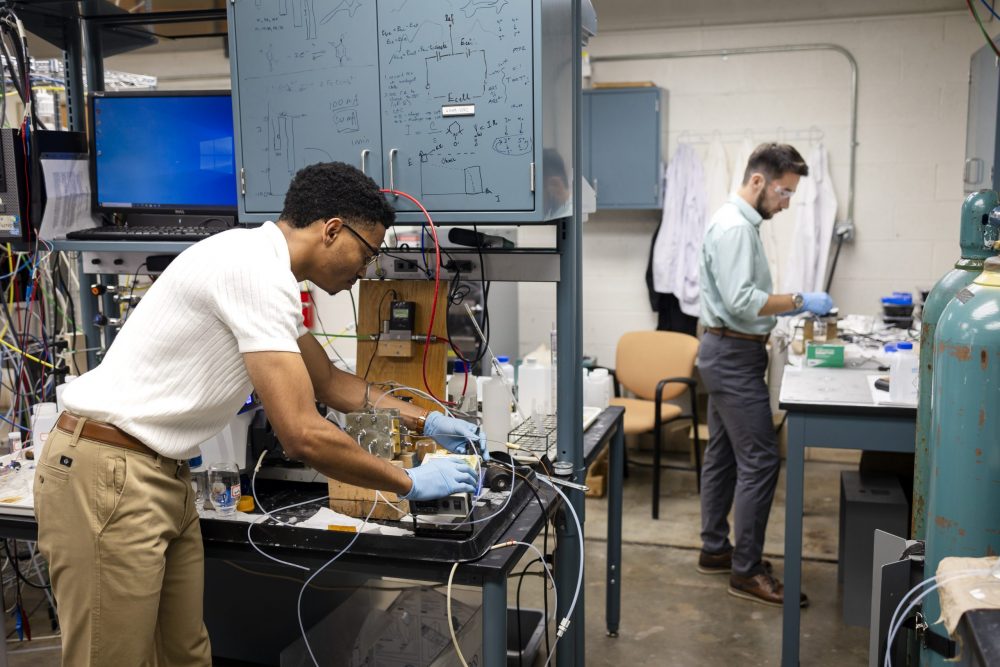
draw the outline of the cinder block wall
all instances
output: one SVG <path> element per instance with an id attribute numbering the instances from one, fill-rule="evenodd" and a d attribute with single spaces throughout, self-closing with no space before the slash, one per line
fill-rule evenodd
<path id="1" fill-rule="evenodd" d="M 843 312 L 875 313 L 881 293 L 931 286 L 956 259 L 966 124 L 969 57 L 985 43 L 967 12 L 849 20 L 605 33 L 594 38 L 588 51 L 594 56 L 650 52 L 828 42 L 844 46 L 859 62 L 859 143 L 855 215 L 858 238 L 843 250 L 832 292 Z M 593 81 L 652 81 L 670 91 L 668 157 L 684 131 L 704 133 L 784 128 L 787 134 L 815 126 L 822 129 L 840 205 L 840 217 L 846 214 L 850 69 L 844 57 L 832 51 L 719 58 L 595 64 Z M 624 331 L 655 327 L 655 318 L 648 308 L 643 277 L 650 239 L 658 221 L 658 214 L 602 212 L 591 218 L 584 231 L 584 349 L 604 362 L 613 363 L 615 343 Z M 545 341 L 555 313 L 554 287 L 527 283 L 520 288 L 522 353 Z M 795 216 L 788 211 L 772 220 L 779 245 L 779 266 L 784 266 Z M 777 130 L 772 137 L 756 132 L 753 140 L 783 139 Z M 522 240 L 539 233 L 522 229 Z M 795 141 L 805 154 L 809 141 Z M 732 154 L 739 142 L 726 144 Z"/>

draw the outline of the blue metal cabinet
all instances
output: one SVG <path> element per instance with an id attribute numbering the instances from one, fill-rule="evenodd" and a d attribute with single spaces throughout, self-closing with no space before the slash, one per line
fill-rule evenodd
<path id="1" fill-rule="evenodd" d="M 996 189 L 1000 184 L 995 166 L 997 154 L 998 93 L 1000 93 L 1000 65 L 990 46 L 984 46 L 973 54 L 970 61 L 969 96 L 967 123 L 966 156 L 963 176 L 964 190 L 967 194 L 983 189 Z"/>
<path id="2" fill-rule="evenodd" d="M 650 87 L 588 90 L 584 92 L 584 119 L 582 157 L 584 161 L 584 173 L 597 192 L 597 209 L 655 209 L 661 206 L 661 179 L 662 147 L 665 143 L 666 93 L 663 89 Z"/>

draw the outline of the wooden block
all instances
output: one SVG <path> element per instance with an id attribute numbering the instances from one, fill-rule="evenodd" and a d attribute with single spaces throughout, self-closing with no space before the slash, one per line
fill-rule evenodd
<path id="1" fill-rule="evenodd" d="M 366 518 L 372 509 L 372 504 L 376 498 L 375 490 L 360 487 L 333 479 L 328 479 L 329 508 L 355 518 Z M 410 511 L 408 501 L 400 500 L 396 493 L 384 491 L 380 493 L 387 502 L 397 506 L 398 510 L 380 500 L 371 516 L 372 519 L 389 520 L 399 520 Z M 404 461 L 393 461 L 391 463 L 401 468 L 405 467 Z"/>
<path id="2" fill-rule="evenodd" d="M 416 460 L 421 463 L 426 455 L 437 450 L 437 445 L 435 441 L 428 439 L 423 439 L 425 440 L 418 441 L 416 445 Z"/>
<path id="3" fill-rule="evenodd" d="M 378 356 L 376 341 L 359 339 L 357 353 L 358 375 L 372 382 L 395 382 L 426 391 L 428 385 L 432 394 L 443 400 L 445 396 L 445 379 L 448 345 L 442 341 L 447 337 L 447 284 L 442 282 L 439 289 L 437 311 L 432 332 L 441 342 L 431 343 L 427 352 L 426 372 L 427 386 L 425 386 L 423 361 L 425 342 L 414 342 L 411 357 Z M 434 284 L 432 280 L 414 280 L 396 281 L 362 280 L 360 286 L 360 297 L 358 319 L 358 335 L 377 335 L 381 329 L 381 321 L 388 318 L 391 299 L 416 302 L 413 333 L 426 336 L 430 322 L 431 308 L 434 297 Z M 439 409 L 433 401 L 414 396 L 414 403 L 428 409 Z M 395 392 L 396 397 L 407 392 Z"/>
<path id="4" fill-rule="evenodd" d="M 400 520 L 409 511 L 407 502 L 399 503 L 399 512 L 392 506 L 380 501 L 372 511 L 372 501 L 352 500 L 341 500 L 330 498 L 330 508 L 336 511 L 351 517 L 361 519 L 368 517 L 371 511 L 371 519 L 386 520 Z"/>

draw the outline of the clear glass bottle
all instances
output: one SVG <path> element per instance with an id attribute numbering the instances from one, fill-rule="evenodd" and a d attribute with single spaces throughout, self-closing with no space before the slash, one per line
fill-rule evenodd
<path id="1" fill-rule="evenodd" d="M 206 501 L 209 495 L 208 470 L 206 466 L 204 466 L 202 457 L 199 455 L 189 460 L 192 487 L 195 494 L 195 503 L 197 511 L 201 512 L 206 506 Z M 211 506 L 209 503 L 209 510 Z"/>
<path id="2" fill-rule="evenodd" d="M 239 470 L 236 464 L 232 462 L 220 462 L 210 465 L 208 473 L 209 497 L 215 509 L 219 514 L 226 515 L 235 513 L 241 494 Z"/>

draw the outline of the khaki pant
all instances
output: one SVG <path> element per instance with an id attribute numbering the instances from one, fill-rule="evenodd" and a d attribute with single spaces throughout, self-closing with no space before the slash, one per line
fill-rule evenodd
<path id="1" fill-rule="evenodd" d="M 81 419 L 74 434 L 57 429 L 50 434 L 36 471 L 34 499 L 39 528 L 38 548 L 48 561 L 62 635 L 62 665 L 76 667 L 211 666 L 210 642 L 203 620 L 204 554 L 188 467 L 173 460 L 143 454 L 79 437 L 85 420 Z"/>

